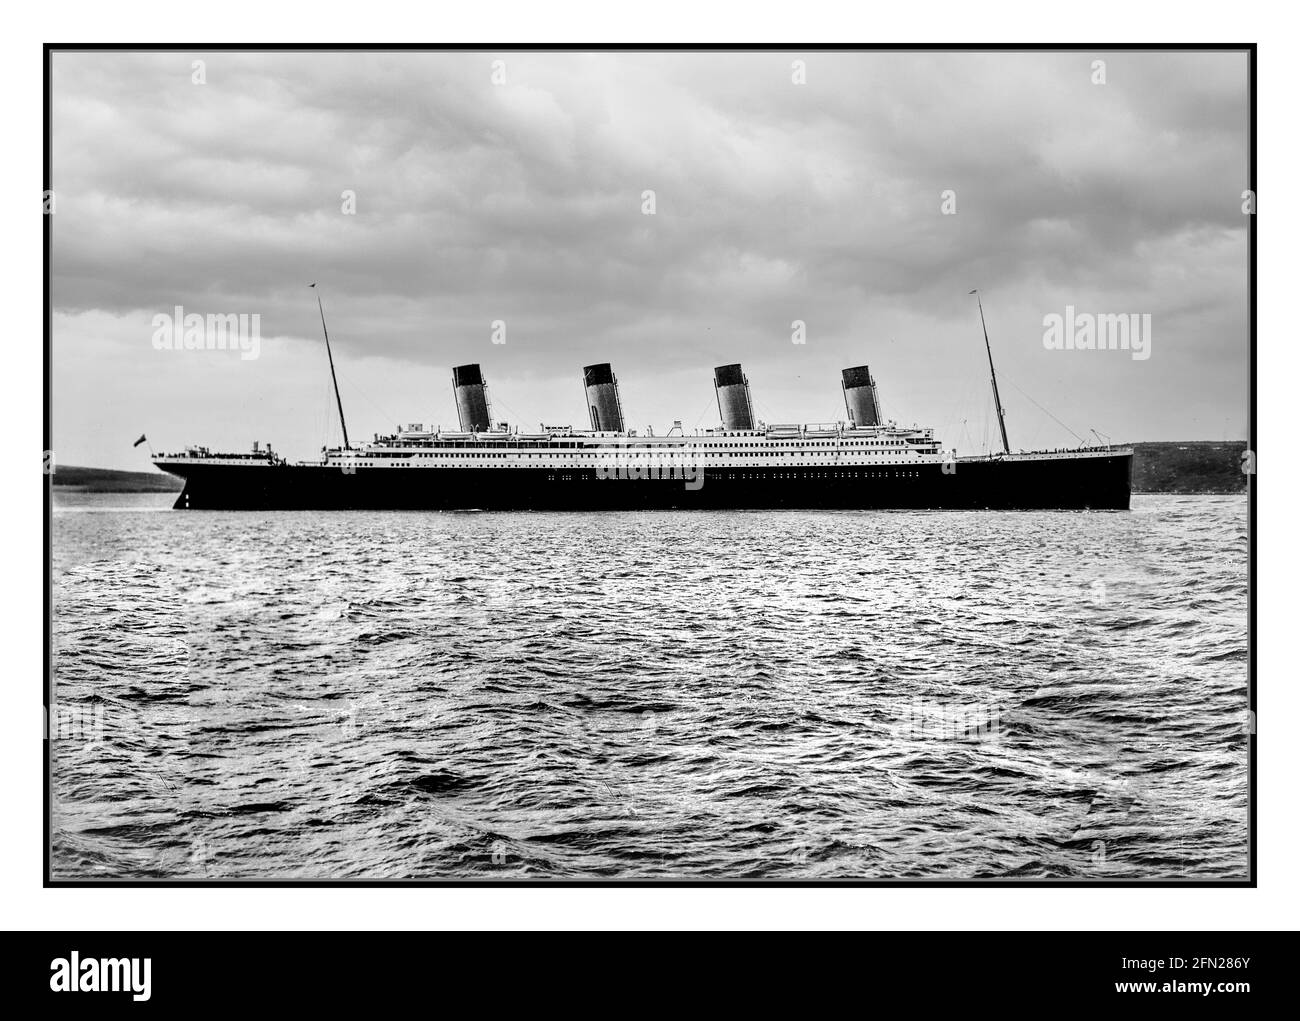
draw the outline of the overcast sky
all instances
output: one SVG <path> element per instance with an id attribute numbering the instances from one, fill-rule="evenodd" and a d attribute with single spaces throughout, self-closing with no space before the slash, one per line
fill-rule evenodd
<path id="1" fill-rule="evenodd" d="M 1117 440 L 1241 438 L 1245 435 L 1248 332 L 1247 247 L 1241 192 L 1247 185 L 1248 104 L 1246 54 L 1105 52 L 235 53 L 56 53 L 53 67 L 53 396 L 55 453 L 61 464 L 147 468 L 142 432 L 161 450 L 193 443 L 240 451 L 263 439 L 296 458 L 340 440 L 313 290 L 321 284 L 352 441 L 410 422 L 456 427 L 449 367 L 481 362 L 499 420 L 586 426 L 579 369 L 594 360 L 613 363 L 630 427 L 717 424 L 711 368 L 742 361 L 761 417 L 772 423 L 842 420 L 839 369 L 869 363 L 888 417 L 935 427 L 946 445 L 975 453 L 996 437 L 974 287 L 982 289 L 1013 449 L 1077 443 L 1039 404 L 1083 437 L 1093 428 Z M 1070 306 L 1088 313 L 1150 313 L 1153 333 L 1148 361 L 1121 351 L 1048 351 L 1042 320 Z M 179 305 L 188 313 L 261 314 L 261 353 L 155 350 L 153 318 Z M 806 343 L 791 343 L 794 320 L 806 322 Z M 955 192 L 956 213 L 942 212 L 945 190 Z M 643 214 L 643 192 L 654 191 L 655 214 Z M 805 61 L 805 84 L 794 83 L 793 61 Z M 492 343 L 496 320 L 506 323 L 505 344 Z M 1105 60 L 1105 84 L 1095 84 L 1094 60 Z"/>

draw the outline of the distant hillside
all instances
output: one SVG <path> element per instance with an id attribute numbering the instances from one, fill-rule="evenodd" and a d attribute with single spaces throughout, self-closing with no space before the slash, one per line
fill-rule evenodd
<path id="1" fill-rule="evenodd" d="M 133 492 L 179 492 L 183 487 L 183 481 L 176 477 L 159 471 L 151 472 L 133 472 L 63 465 L 56 464 L 52 483 L 57 487 L 78 491 L 118 493 Z"/>
<path id="2" fill-rule="evenodd" d="M 1134 450 L 1133 491 L 1139 493 L 1245 493 L 1246 477 L 1242 471 L 1242 455 L 1246 446 L 1245 441 L 1186 441 L 1182 442 L 1147 442 L 1130 444 Z"/>

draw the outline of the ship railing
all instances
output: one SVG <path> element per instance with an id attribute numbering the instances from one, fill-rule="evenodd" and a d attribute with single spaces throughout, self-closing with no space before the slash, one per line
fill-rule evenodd
<path id="1" fill-rule="evenodd" d="M 275 463 L 278 456 L 274 452 L 269 450 L 250 453 L 246 451 L 236 452 L 214 452 L 207 448 L 188 448 L 180 452 L 164 452 L 156 455 L 154 460 L 176 460 L 180 459 L 195 460 L 233 460 Z"/>

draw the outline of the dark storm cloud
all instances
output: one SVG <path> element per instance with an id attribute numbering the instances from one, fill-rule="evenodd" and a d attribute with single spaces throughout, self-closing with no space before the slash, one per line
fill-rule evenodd
<path id="1" fill-rule="evenodd" d="M 583 359 L 609 358 L 655 421 L 694 415 L 699 393 L 679 401 L 672 381 L 697 376 L 707 398 L 711 365 L 740 358 L 783 419 L 835 408 L 838 367 L 866 360 L 889 369 L 885 390 L 908 397 L 907 417 L 940 423 L 967 368 L 979 369 L 969 288 L 990 293 L 1007 372 L 1042 397 L 1073 405 L 1075 381 L 1091 389 L 1086 415 L 1119 436 L 1191 436 L 1241 432 L 1244 387 L 1246 67 L 1244 55 L 1192 53 L 429 53 L 58 53 L 54 65 L 54 273 L 56 390 L 109 416 L 141 399 L 160 430 L 175 421 L 184 398 L 165 391 L 94 390 L 118 344 L 147 372 L 164 372 L 148 342 L 149 317 L 179 304 L 198 312 L 260 312 L 269 343 L 314 342 L 320 328 L 306 283 L 321 281 L 343 364 L 377 357 L 443 391 L 448 364 L 482 360 L 503 399 L 544 410 L 574 389 L 570 378 Z M 1161 328 L 1152 362 L 1139 366 L 1109 355 L 1069 364 L 1041 347 L 1041 317 L 1072 301 L 1096 311 L 1153 312 Z M 1147 393 L 1185 393 L 1153 418 Z M 250 411 L 291 433 L 287 410 Z M 791 320 L 808 322 L 808 345 L 790 344 Z M 318 380 L 320 364 L 304 354 L 299 381 Z M 490 344 L 491 321 L 507 322 L 507 344 Z M 191 60 L 206 60 L 206 85 L 191 84 Z M 807 61 L 807 85 L 791 84 L 794 59 Z M 944 190 L 956 192 L 957 215 L 939 213 Z M 1092 84 L 1092 60 L 1106 60 L 1107 84 Z M 657 215 L 641 215 L 644 190 L 656 191 Z M 342 215 L 343 190 L 356 191 L 357 215 Z M 490 80 L 495 59 L 505 60 L 506 84 Z M 950 377 L 935 359 L 957 363 Z"/>

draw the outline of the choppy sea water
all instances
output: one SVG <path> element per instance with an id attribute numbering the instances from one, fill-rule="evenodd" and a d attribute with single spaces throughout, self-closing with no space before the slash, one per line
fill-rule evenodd
<path id="1" fill-rule="evenodd" d="M 1131 513 L 837 512 L 510 514 L 168 512 L 170 495 L 57 495 L 52 530 L 56 708 L 49 720 L 53 791 L 51 874 L 59 878 L 307 878 L 1234 879 L 1247 877 L 1247 529 L 1244 497 L 1135 497 Z"/>

